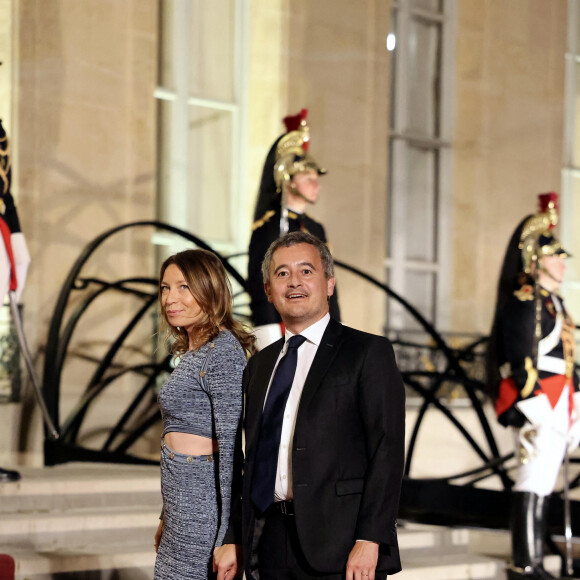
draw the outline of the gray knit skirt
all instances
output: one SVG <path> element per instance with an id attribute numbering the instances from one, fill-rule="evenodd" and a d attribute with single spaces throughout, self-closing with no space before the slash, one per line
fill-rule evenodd
<path id="1" fill-rule="evenodd" d="M 217 466 L 217 455 L 189 456 L 173 451 L 162 441 L 161 462 L 161 487 L 164 509 L 164 526 L 155 564 L 155 580 L 206 580 L 213 576 L 212 569 L 213 550 L 218 528 L 218 508 L 216 478 Z"/>

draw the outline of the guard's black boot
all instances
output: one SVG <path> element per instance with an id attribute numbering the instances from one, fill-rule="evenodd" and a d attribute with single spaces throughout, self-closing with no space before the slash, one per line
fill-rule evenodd
<path id="1" fill-rule="evenodd" d="M 555 578 L 543 568 L 545 520 L 547 513 L 547 499 L 528 492 L 512 492 L 511 527 L 513 568 L 508 568 L 508 579 L 547 580 Z"/>
<path id="2" fill-rule="evenodd" d="M 2 469 L 4 468 L 0 468 L 0 483 L 17 481 L 20 479 L 20 475 L 17 471 Z"/>
<path id="3" fill-rule="evenodd" d="M 540 543 L 537 548 L 537 552 L 544 556 L 544 544 L 543 540 L 547 539 L 549 516 L 549 496 L 538 496 L 536 509 L 535 530 L 535 535 L 536 541 Z M 574 580 L 573 578 L 565 574 L 558 577 L 561 580 Z M 551 578 L 554 577 L 550 575 L 547 577 Z M 548 574 L 545 570 L 544 573 Z"/>

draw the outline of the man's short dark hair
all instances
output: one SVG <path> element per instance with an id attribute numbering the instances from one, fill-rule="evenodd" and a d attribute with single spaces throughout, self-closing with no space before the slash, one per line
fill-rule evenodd
<path id="1" fill-rule="evenodd" d="M 268 282 L 270 277 L 270 268 L 273 255 L 276 250 L 283 247 L 289 247 L 304 243 L 314 246 L 318 252 L 320 256 L 326 278 L 328 279 L 334 276 L 334 262 L 327 245 L 319 239 L 309 233 L 298 231 L 283 235 L 277 239 L 271 244 L 266 253 L 262 263 L 262 273 L 264 283 Z"/>

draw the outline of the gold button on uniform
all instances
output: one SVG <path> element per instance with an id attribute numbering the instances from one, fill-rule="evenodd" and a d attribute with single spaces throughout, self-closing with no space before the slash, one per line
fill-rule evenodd
<path id="1" fill-rule="evenodd" d="M 200 374 L 199 372 L 200 377 L 204 377 L 206 374 L 206 372 L 202 370 L 201 372 L 200 370 Z"/>
<path id="2" fill-rule="evenodd" d="M 192 456 L 188 456 L 187 458 L 187 462 L 190 463 L 192 463 L 194 459 L 193 458 Z"/>

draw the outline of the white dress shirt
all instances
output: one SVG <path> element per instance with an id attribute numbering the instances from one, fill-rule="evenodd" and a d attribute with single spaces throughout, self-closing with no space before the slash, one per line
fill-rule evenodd
<path id="1" fill-rule="evenodd" d="M 292 487 L 291 450 L 297 413 L 304 385 L 312 363 L 322 338 L 330 319 L 328 312 L 324 317 L 300 333 L 306 339 L 297 352 L 297 368 L 286 405 L 283 419 L 275 485 L 275 501 L 288 500 L 293 498 Z M 268 386 L 268 393 L 280 359 L 286 354 L 288 340 L 294 335 L 286 329 L 285 336 L 285 342 L 277 361 Z"/>

